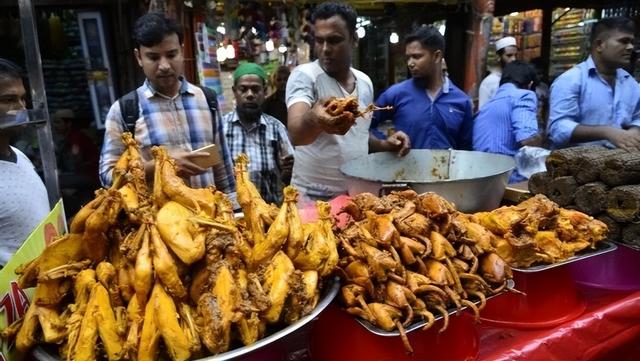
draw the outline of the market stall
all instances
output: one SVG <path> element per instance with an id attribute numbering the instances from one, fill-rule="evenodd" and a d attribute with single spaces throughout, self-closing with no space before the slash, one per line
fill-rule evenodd
<path id="1" fill-rule="evenodd" d="M 632 345 L 639 336 L 637 284 L 628 283 L 617 293 L 576 286 L 573 266 L 615 255 L 614 274 L 622 264 L 619 252 L 631 252 L 626 264 L 637 262 L 638 252 L 605 242 L 606 225 L 580 212 L 563 208 L 540 194 L 515 206 L 464 214 L 435 192 L 419 194 L 410 189 L 396 190 L 385 196 L 361 193 L 298 210 L 295 189 L 287 186 L 283 206 L 266 205 L 248 179 L 246 157 L 236 160 L 239 202 L 244 211 L 239 221 L 226 196 L 210 189 L 189 189 L 175 173 L 175 165 L 162 148 L 155 148 L 156 172 L 154 183 L 147 188 L 136 142 L 124 134 L 126 146 L 112 189 L 104 189 L 72 219 L 68 234 L 52 242 L 41 255 L 17 268 L 17 286 L 37 288 L 22 322 L 16 322 L 1 332 L 21 352 L 33 351 L 40 360 L 56 360 L 59 354 L 91 359 L 104 352 L 112 360 L 131 353 L 143 358 L 166 352 L 175 361 L 208 357 L 212 360 L 308 357 L 315 360 L 488 359 L 535 359 L 552 355 L 579 354 L 590 360 Z M 444 178 L 436 171 L 421 184 L 425 186 L 487 178 L 481 174 L 465 179 L 450 168 L 463 160 L 457 155 L 441 171 L 451 175 Z M 397 173 L 392 183 L 402 184 L 407 171 Z"/>

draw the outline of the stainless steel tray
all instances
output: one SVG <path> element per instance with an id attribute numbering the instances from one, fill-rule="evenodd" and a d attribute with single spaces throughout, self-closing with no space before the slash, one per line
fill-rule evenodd
<path id="1" fill-rule="evenodd" d="M 550 264 L 545 264 L 524 268 L 520 268 L 512 267 L 512 270 L 525 273 L 532 273 L 539 272 L 558 267 L 585 259 L 597 256 L 611 252 L 617 249 L 619 247 L 615 244 L 607 241 L 603 241 L 598 243 L 595 249 L 588 248 L 577 253 L 573 256 L 564 261 L 559 262 Z"/>
<path id="2" fill-rule="evenodd" d="M 634 245 L 619 241 L 614 241 L 612 242 L 619 246 L 623 246 L 631 249 L 636 251 L 640 251 L 640 245 Z"/>
<path id="3" fill-rule="evenodd" d="M 340 289 L 340 281 L 337 277 L 332 281 L 328 282 L 322 296 L 314 310 L 308 315 L 302 318 L 295 323 L 285 328 L 262 339 L 251 345 L 239 348 L 220 354 L 199 359 L 199 361 L 217 361 L 230 360 L 248 354 L 285 337 L 297 331 L 311 322 L 333 301 Z M 48 348 L 39 346 L 34 349 L 33 354 L 36 359 L 42 361 L 59 361 L 58 355 L 50 353 Z"/>
<path id="4" fill-rule="evenodd" d="M 389 337 L 393 337 L 400 336 L 399 331 L 387 331 L 379 328 L 373 325 L 367 321 L 356 317 L 356 321 L 362 325 L 365 329 L 374 334 L 380 336 Z M 411 324 L 405 328 L 405 333 L 409 333 L 416 330 L 421 329 L 425 324 L 426 326 L 426 321 L 421 321 Z M 515 284 L 514 280 L 508 280 L 507 285 L 508 288 L 514 288 Z M 493 295 L 486 297 L 487 301 L 506 292 L 507 291 L 503 291 L 503 292 Z M 455 308 L 448 309 L 448 314 L 452 315 L 459 311 Z M 436 322 L 444 317 L 443 316 L 434 314 Z M 466 305 L 459 310 L 463 310 L 467 308 Z M 481 301 L 476 301 L 475 304 L 479 305 Z"/>

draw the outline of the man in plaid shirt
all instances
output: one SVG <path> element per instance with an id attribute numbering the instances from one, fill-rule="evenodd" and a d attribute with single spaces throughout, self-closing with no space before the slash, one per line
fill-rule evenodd
<path id="1" fill-rule="evenodd" d="M 289 182 L 293 165 L 293 154 L 294 150 L 289 140 L 285 126 L 277 119 L 262 112 L 262 107 L 265 100 L 265 89 L 266 73 L 259 65 L 252 63 L 244 63 L 237 68 L 233 75 L 234 83 L 233 90 L 236 102 L 236 109 L 224 116 L 223 120 L 224 134 L 234 160 L 241 153 L 246 153 L 249 157 L 249 172 L 250 178 L 260 192 L 265 201 L 278 204 L 282 201 L 282 192 L 283 184 Z"/>
<path id="2" fill-rule="evenodd" d="M 137 89 L 139 116 L 135 123 L 135 139 L 141 144 L 147 176 L 152 178 L 154 165 L 150 150 L 153 145 L 166 145 L 170 156 L 176 160 L 179 175 L 185 178 L 191 187 L 199 188 L 214 185 L 235 200 L 235 181 L 233 177 L 233 163 L 222 132 L 222 124 L 212 113 L 202 89 L 186 81 L 182 76 L 184 68 L 182 49 L 182 32 L 176 22 L 159 13 L 149 13 L 138 19 L 134 26 L 135 55 L 146 76 L 144 84 Z M 122 132 L 127 131 L 119 101 L 112 105 L 105 122 L 105 133 L 99 168 L 101 182 L 106 186 L 111 185 L 113 169 L 124 148 L 121 138 Z M 192 153 L 192 151 L 211 144 L 216 144 L 221 152 L 223 162 L 206 170 L 193 162 L 199 157 L 207 157 L 208 153 Z"/>

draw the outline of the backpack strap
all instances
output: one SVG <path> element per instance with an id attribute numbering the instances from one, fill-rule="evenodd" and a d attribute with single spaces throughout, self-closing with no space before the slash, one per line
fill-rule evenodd
<path id="1" fill-rule="evenodd" d="M 213 115 L 217 114 L 219 110 L 218 100 L 217 99 L 217 95 L 215 91 L 205 86 L 198 86 L 203 92 L 207 101 L 209 107 Z"/>
<path id="2" fill-rule="evenodd" d="M 135 137 L 135 124 L 139 117 L 139 102 L 137 90 L 133 90 L 120 98 L 118 100 L 121 112 L 123 125 L 123 131 L 128 131 Z"/>

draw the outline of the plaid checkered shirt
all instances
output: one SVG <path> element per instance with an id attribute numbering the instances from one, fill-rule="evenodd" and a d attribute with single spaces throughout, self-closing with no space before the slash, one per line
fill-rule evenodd
<path id="1" fill-rule="evenodd" d="M 283 186 L 279 164 L 279 158 L 293 154 L 294 149 L 289 140 L 286 128 L 279 120 L 262 112 L 259 123 L 255 123 L 248 127 L 244 126 L 240 121 L 236 111 L 232 111 L 223 117 L 224 134 L 231 153 L 234 160 L 241 152 L 249 155 L 249 169 L 250 179 L 256 186 L 265 201 L 278 204 L 282 201 L 282 190 Z"/>
<path id="2" fill-rule="evenodd" d="M 203 91 L 196 86 L 183 79 L 179 94 L 171 98 L 156 92 L 147 80 L 137 90 L 139 102 L 140 116 L 135 124 L 135 138 L 141 145 L 142 154 L 145 159 L 152 159 L 150 148 L 155 145 L 179 148 L 190 151 L 215 143 L 221 151 L 223 163 L 212 167 L 202 174 L 190 177 L 187 182 L 191 187 L 200 188 L 213 184 L 219 190 L 227 194 L 235 201 L 235 183 L 232 159 L 225 141 L 221 122 L 212 120 L 212 114 Z M 105 134 L 99 169 L 101 182 L 106 186 L 111 185 L 113 168 L 125 148 L 120 136 L 125 129 L 119 102 L 115 102 L 111 107 L 105 122 Z"/>

